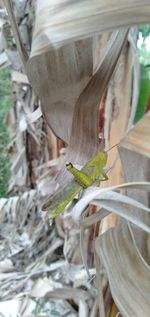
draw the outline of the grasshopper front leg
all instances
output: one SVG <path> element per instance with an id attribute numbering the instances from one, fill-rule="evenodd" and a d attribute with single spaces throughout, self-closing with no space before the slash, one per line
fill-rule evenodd
<path id="1" fill-rule="evenodd" d="M 103 177 L 102 179 L 100 178 L 98 178 L 95 180 L 96 186 L 98 186 L 99 188 L 101 181 L 107 181 L 109 179 L 107 174 L 104 172 L 101 173 Z"/>
<path id="2" fill-rule="evenodd" d="M 103 179 L 100 180 L 103 181 L 107 181 L 109 178 L 107 174 L 105 173 L 107 172 L 102 172 Z"/>

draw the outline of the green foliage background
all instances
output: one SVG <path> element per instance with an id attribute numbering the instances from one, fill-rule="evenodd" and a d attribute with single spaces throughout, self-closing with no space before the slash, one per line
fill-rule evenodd
<path id="1" fill-rule="evenodd" d="M 6 122 L 6 117 L 10 109 L 11 105 L 11 83 L 10 72 L 10 68 L 6 68 L 4 69 L 0 69 L 0 197 L 5 197 L 7 194 L 9 175 L 10 177 L 10 158 L 7 150 L 7 146 L 10 140 L 9 139 Z"/>
<path id="2" fill-rule="evenodd" d="M 147 109 L 149 97 L 150 97 L 150 66 L 146 67 L 143 65 L 141 65 L 141 73 L 140 90 L 139 99 L 138 103 L 137 110 L 135 118 L 135 123 L 141 119 L 145 113 Z"/>
<path id="3" fill-rule="evenodd" d="M 142 118 L 142 117 L 145 113 L 147 109 L 150 96 L 150 50 L 147 49 L 145 41 L 148 38 L 150 42 L 150 25 L 145 25 L 139 28 L 139 34 L 142 35 L 143 41 L 142 45 L 138 49 L 138 53 L 139 61 L 141 65 L 141 71 L 140 90 L 139 99 L 138 103 L 137 110 L 135 118 L 135 123 Z"/>

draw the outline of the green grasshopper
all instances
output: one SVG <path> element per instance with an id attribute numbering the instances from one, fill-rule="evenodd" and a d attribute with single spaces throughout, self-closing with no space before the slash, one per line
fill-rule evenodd
<path id="1" fill-rule="evenodd" d="M 47 200 L 42 207 L 42 211 L 52 211 L 51 215 L 50 213 L 50 218 L 54 218 L 58 216 L 64 209 L 73 199 L 76 195 L 80 193 L 83 189 L 88 187 L 95 183 L 98 187 L 100 185 L 100 181 L 107 180 L 108 180 L 108 175 L 103 171 L 107 161 L 107 153 L 103 151 L 99 151 L 92 159 L 88 161 L 84 167 L 80 170 L 79 170 L 73 166 L 71 162 L 67 163 L 66 162 L 66 167 L 69 172 L 74 175 L 74 179 L 71 181 L 63 188 L 58 191 L 53 195 L 49 198 Z M 103 179 L 100 180 L 100 176 L 103 176 Z"/>

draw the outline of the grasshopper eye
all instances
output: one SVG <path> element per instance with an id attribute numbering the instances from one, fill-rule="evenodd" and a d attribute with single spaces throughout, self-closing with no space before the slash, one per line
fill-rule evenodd
<path id="1" fill-rule="evenodd" d="M 66 164 L 66 168 L 73 168 L 73 166 L 71 162 L 66 162 L 65 166 Z"/>

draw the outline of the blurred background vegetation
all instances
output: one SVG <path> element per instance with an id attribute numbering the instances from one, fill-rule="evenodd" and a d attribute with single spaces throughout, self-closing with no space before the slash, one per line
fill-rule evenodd
<path id="1" fill-rule="evenodd" d="M 146 111 L 146 110 L 150 110 L 150 25 L 146 25 L 140 28 L 139 29 L 138 52 L 139 60 L 141 67 L 141 74 L 140 87 L 140 91 L 138 105 L 136 114 L 135 119 L 135 123 L 143 116 Z"/>
<path id="2" fill-rule="evenodd" d="M 10 109 L 12 102 L 11 93 L 11 77 L 10 75 L 11 71 L 10 67 L 6 67 L 8 68 L 0 69 L 0 197 L 5 197 L 7 193 L 9 176 L 10 176 L 10 160 L 9 155 L 7 149 L 7 147 L 9 143 L 9 135 L 8 133 L 6 119 Z"/>

